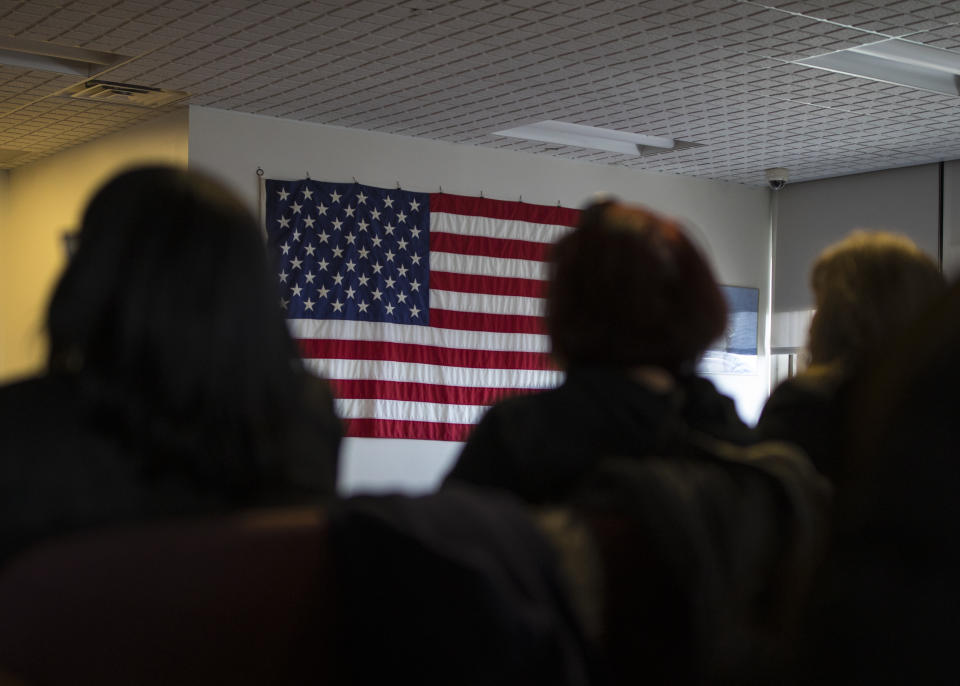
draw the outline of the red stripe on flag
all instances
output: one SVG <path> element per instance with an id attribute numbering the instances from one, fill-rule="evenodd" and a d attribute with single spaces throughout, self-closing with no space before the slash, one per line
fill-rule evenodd
<path id="1" fill-rule="evenodd" d="M 438 271 L 430 271 L 430 284 L 431 289 L 496 295 L 515 296 L 538 298 L 546 297 L 547 281 L 521 278 L 472 275 Z"/>
<path id="2" fill-rule="evenodd" d="M 522 315 L 499 315 L 438 309 L 430 308 L 430 327 L 503 333 L 546 334 L 545 324 L 541 317 Z"/>
<path id="3" fill-rule="evenodd" d="M 399 362 L 488 369 L 524 369 L 551 370 L 556 368 L 549 354 L 543 353 L 461 349 L 414 344 L 332 339 L 298 339 L 302 357 L 312 359 L 386 360 Z"/>
<path id="4" fill-rule="evenodd" d="M 430 195 L 430 211 L 479 216 L 504 220 L 515 220 L 535 223 L 568 226 L 576 226 L 581 214 L 580 210 L 568 208 L 529 204 L 512 201 L 504 201 L 439 193 Z"/>
<path id="5" fill-rule="evenodd" d="M 336 397 L 343 399 L 370 399 L 454 404 L 459 405 L 489 405 L 508 397 L 539 392 L 539 389 L 516 388 L 493 388 L 452 386 L 407 382 L 386 381 L 377 379 L 365 380 L 331 379 L 329 382 Z"/>
<path id="6" fill-rule="evenodd" d="M 405 439 L 435 440 L 442 441 L 465 441 L 473 428 L 473 424 L 438 423 L 401 420 L 361 419 L 344 419 L 344 436 L 351 437 Z"/>
<path id="7" fill-rule="evenodd" d="M 430 232 L 430 251 L 483 256 L 498 258 L 523 259 L 534 261 L 546 261 L 549 257 L 551 244 L 514 239 L 494 238 L 482 236 L 474 236 L 441 232 Z"/>

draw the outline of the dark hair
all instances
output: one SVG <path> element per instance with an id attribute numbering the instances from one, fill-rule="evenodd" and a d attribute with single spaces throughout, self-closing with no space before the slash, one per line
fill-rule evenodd
<path id="1" fill-rule="evenodd" d="M 810 326 L 809 348 L 812 363 L 821 364 L 863 360 L 879 344 L 904 332 L 919 313 L 946 290 L 945 282 L 935 263 L 908 238 L 891 233 L 855 231 L 850 236 L 826 249 L 817 259 L 811 271 L 811 286 L 815 296 L 816 312 Z"/>
<path id="2" fill-rule="evenodd" d="M 675 222 L 645 209 L 607 201 L 586 208 L 576 229 L 555 244 L 547 302 L 547 324 L 555 355 L 565 366 L 590 365 L 617 366 L 658 365 L 673 371 L 689 371 L 708 345 L 725 332 L 727 305 L 708 264 Z"/>
<path id="3" fill-rule="evenodd" d="M 75 375 L 85 407 L 99 427 L 118 437 L 151 473 L 184 473 L 198 484 L 241 500 L 281 477 L 281 464 L 302 420 L 306 379 L 272 287 L 264 243 L 253 217 L 226 188 L 205 175 L 172 168 L 148 167 L 124 172 L 104 185 L 91 200 L 83 217 L 78 248 L 55 289 L 47 319 L 50 372 Z"/>

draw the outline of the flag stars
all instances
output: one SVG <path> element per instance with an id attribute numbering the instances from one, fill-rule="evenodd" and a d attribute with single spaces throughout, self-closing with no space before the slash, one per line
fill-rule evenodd
<path id="1" fill-rule="evenodd" d="M 395 258 L 395 254 L 391 251 L 387 250 L 385 254 L 385 257 L 388 262 L 392 262 Z"/>
<path id="2" fill-rule="evenodd" d="M 362 286 L 366 287 L 369 280 L 369 277 L 365 275 L 362 275 L 358 277 L 358 283 L 361 287 Z"/>
<path id="3" fill-rule="evenodd" d="M 308 244 L 305 249 L 307 255 L 311 257 L 313 257 L 316 249 L 312 244 Z"/>
<path id="4" fill-rule="evenodd" d="M 349 272 L 355 271 L 356 265 L 352 260 L 348 260 L 345 264 L 346 270 Z"/>
<path id="5" fill-rule="evenodd" d="M 312 229 L 316 220 L 311 217 L 307 216 L 304 220 L 304 225 L 308 228 Z"/>
<path id="6" fill-rule="evenodd" d="M 296 242 L 300 241 L 301 234 L 302 233 L 297 230 L 295 230 L 292 235 L 293 236 L 293 240 Z"/>
<path id="7" fill-rule="evenodd" d="M 349 287 L 345 290 L 345 294 L 348 299 L 353 299 L 356 293 L 355 288 L 354 290 L 351 285 L 351 287 Z"/>
<path id="8" fill-rule="evenodd" d="M 315 275 L 311 272 L 309 272 L 305 274 L 305 279 L 306 283 L 311 284 L 312 284 L 315 278 Z"/>
<path id="9" fill-rule="evenodd" d="M 372 244 L 375 248 L 379 248 L 381 243 L 382 243 L 383 239 L 377 236 L 373 236 L 371 239 Z"/>
<path id="10" fill-rule="evenodd" d="M 365 301 L 361 301 L 357 305 L 360 313 L 366 314 L 369 306 Z"/>
<path id="11" fill-rule="evenodd" d="M 336 246 L 332 248 L 332 252 L 333 256 L 338 258 L 343 256 L 344 250 L 343 248 Z"/>
<path id="12" fill-rule="evenodd" d="M 365 204 L 367 199 L 367 197 L 364 193 L 360 192 L 359 192 L 357 196 L 357 203 L 360 204 Z"/>
<path id="13" fill-rule="evenodd" d="M 412 291 L 416 291 L 419 292 L 419 289 L 421 284 L 415 279 L 410 283 L 410 287 Z"/>
<path id="14" fill-rule="evenodd" d="M 285 201 L 290 194 L 284 189 L 282 188 L 278 191 L 278 195 L 281 201 Z"/>
<path id="15" fill-rule="evenodd" d="M 278 222 L 281 228 L 289 228 L 290 221 L 291 220 L 286 218 L 281 216 L 280 218 L 279 216 Z"/>
<path id="16" fill-rule="evenodd" d="M 342 280 L 343 282 L 344 276 L 343 275 L 338 273 L 333 278 L 335 285 L 342 285 Z"/>
<path id="17" fill-rule="evenodd" d="M 372 269 L 375 274 L 380 274 L 382 267 L 383 269 L 382 265 L 378 262 L 371 266 Z"/>
<path id="18" fill-rule="evenodd" d="M 304 301 L 304 306 L 306 311 L 312 311 L 316 303 L 309 298 Z"/>
<path id="19" fill-rule="evenodd" d="M 405 266 L 399 266 L 397 270 L 398 275 L 405 278 L 408 270 Z"/>
<path id="20" fill-rule="evenodd" d="M 292 270 L 302 269 L 302 264 L 303 260 L 295 257 L 291 261 L 291 266 Z"/>
<path id="21" fill-rule="evenodd" d="M 320 271 L 326 271 L 329 265 L 329 263 L 323 258 L 322 257 L 318 264 L 318 267 Z"/>
<path id="22" fill-rule="evenodd" d="M 319 241 L 322 243 L 327 243 L 329 238 L 331 236 L 324 231 L 321 231 L 321 232 L 318 237 Z"/>
<path id="23" fill-rule="evenodd" d="M 392 316 L 395 308 L 394 306 L 388 303 L 385 307 L 386 314 L 390 315 Z"/>
<path id="24" fill-rule="evenodd" d="M 383 293 L 377 288 L 371 292 L 371 295 L 374 300 L 381 300 Z"/>
<path id="25" fill-rule="evenodd" d="M 292 289 L 291 288 L 292 295 L 298 297 L 301 295 L 302 289 L 303 288 L 298 285 L 294 285 Z"/>
<path id="26" fill-rule="evenodd" d="M 342 196 L 335 190 L 331 192 L 331 202 L 334 203 L 339 203 Z"/>
<path id="27" fill-rule="evenodd" d="M 338 300 L 337 300 L 331 303 L 334 312 L 342 312 L 343 310 L 343 303 L 342 303 Z"/>
<path id="28" fill-rule="evenodd" d="M 334 229 L 340 231 L 343 223 L 343 222 L 339 219 L 334 219 L 331 223 Z"/>
<path id="29" fill-rule="evenodd" d="M 414 199 L 410 201 L 410 208 L 411 212 L 415 212 L 419 210 L 420 206 L 420 203 L 415 199 Z"/>
<path id="30" fill-rule="evenodd" d="M 405 223 L 406 221 L 407 215 L 402 211 L 400 211 L 397 215 L 397 221 L 400 223 Z"/>
<path id="31" fill-rule="evenodd" d="M 409 242 L 404 239 L 400 239 L 397 243 L 399 251 L 400 250 L 406 250 L 406 247 L 408 243 Z"/>
<path id="32" fill-rule="evenodd" d="M 312 195 L 313 191 L 309 188 L 305 188 L 302 192 L 305 200 L 307 200 L 312 199 Z"/>
<path id="33" fill-rule="evenodd" d="M 358 251 L 359 258 L 363 259 L 367 259 L 370 252 L 367 248 L 363 247 Z"/>
<path id="34" fill-rule="evenodd" d="M 384 199 L 384 204 L 385 208 L 392 208 L 393 206 L 394 199 L 390 196 L 386 196 Z"/>
<path id="35" fill-rule="evenodd" d="M 280 247 L 283 255 L 288 255 L 291 247 L 288 242 L 286 242 L 281 246 Z"/>
<path id="36" fill-rule="evenodd" d="M 410 258 L 413 265 L 418 265 L 420 264 L 421 258 L 417 253 L 413 253 Z"/>
<path id="37" fill-rule="evenodd" d="M 281 298 L 280 301 L 280 305 L 282 310 L 287 310 L 289 306 L 289 301 L 290 300 Z"/>
<path id="38" fill-rule="evenodd" d="M 417 307 L 415 305 L 410 308 L 410 314 L 411 318 L 418 318 L 418 316 L 421 310 Z"/>
<path id="39" fill-rule="evenodd" d="M 371 211 L 371 218 L 376 221 L 380 221 L 381 214 L 379 210 L 375 208 Z"/>
<path id="40" fill-rule="evenodd" d="M 405 304 L 407 296 L 406 294 L 402 292 L 398 292 L 397 295 L 397 301 L 400 303 Z"/>
<path id="41" fill-rule="evenodd" d="M 395 229 L 395 228 L 392 224 L 388 222 L 384 227 L 385 233 L 388 235 L 392 235 Z"/>
<path id="42" fill-rule="evenodd" d="M 385 281 L 385 287 L 389 289 L 394 287 L 395 281 L 392 277 L 388 277 Z"/>
<path id="43" fill-rule="evenodd" d="M 322 299 L 327 297 L 329 293 L 329 289 L 324 286 L 320 286 L 322 287 L 318 290 L 318 297 Z"/>
<path id="44" fill-rule="evenodd" d="M 344 237 L 348 244 L 354 245 L 356 238 L 355 234 L 351 233 L 347 233 Z"/>
<path id="45" fill-rule="evenodd" d="M 351 206 L 347 206 L 349 207 L 344 208 L 345 216 L 348 217 L 354 217 L 355 210 L 356 209 Z"/>
<path id="46" fill-rule="evenodd" d="M 361 219 L 358 223 L 359 232 L 360 231 L 368 231 L 369 225 L 369 223 L 365 220 Z"/>
<path id="47" fill-rule="evenodd" d="M 412 238 L 417 239 L 419 238 L 420 234 L 423 231 L 419 228 L 415 227 L 411 229 L 410 233 Z"/>
<path id="48" fill-rule="evenodd" d="M 287 280 L 289 276 L 284 270 L 280 270 L 282 271 L 278 274 L 280 282 L 285 283 L 286 283 Z"/>
<path id="49" fill-rule="evenodd" d="M 301 213 L 302 205 L 301 205 L 294 201 L 291 206 L 291 207 L 293 214 L 299 214 Z"/>
<path id="50" fill-rule="evenodd" d="M 321 215 L 326 216 L 327 211 L 328 207 L 321 202 L 322 203 L 318 203 L 317 208 L 318 214 Z"/>

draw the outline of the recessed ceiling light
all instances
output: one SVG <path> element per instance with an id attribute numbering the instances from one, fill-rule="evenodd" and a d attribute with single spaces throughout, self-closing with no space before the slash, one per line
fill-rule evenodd
<path id="1" fill-rule="evenodd" d="M 890 39 L 874 43 L 797 61 L 798 64 L 826 70 L 955 96 L 960 95 L 960 55 L 949 51 L 899 39 Z"/>
<path id="2" fill-rule="evenodd" d="M 131 58 L 117 54 L 64 46 L 52 43 L 6 36 L 0 36 L 0 64 L 32 70 L 47 71 L 89 77 Z"/>
<path id="3" fill-rule="evenodd" d="M 535 123 L 495 132 L 495 135 L 602 150 L 632 155 L 641 155 L 644 148 L 673 149 L 677 143 L 674 139 L 607 129 L 551 120 Z"/>

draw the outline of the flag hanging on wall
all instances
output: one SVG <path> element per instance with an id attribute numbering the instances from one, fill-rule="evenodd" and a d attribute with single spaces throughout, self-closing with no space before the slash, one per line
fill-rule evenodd
<path id="1" fill-rule="evenodd" d="M 297 181 L 265 181 L 268 244 L 275 261 L 279 298 L 309 368 L 331 380 L 347 436 L 462 441 L 488 406 L 507 395 L 555 386 L 562 378 L 550 359 L 543 318 L 549 247 L 578 221 L 579 210 L 438 193 L 432 194 L 306 179 Z"/>

